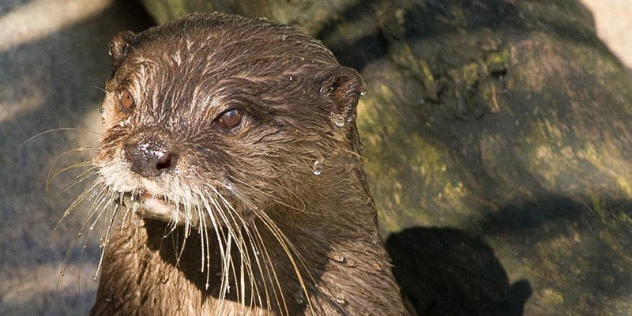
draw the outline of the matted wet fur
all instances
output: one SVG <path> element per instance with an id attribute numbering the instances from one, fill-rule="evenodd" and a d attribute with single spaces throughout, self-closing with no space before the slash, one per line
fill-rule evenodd
<path id="1" fill-rule="evenodd" d="M 102 240 L 105 248 L 100 267 L 100 283 L 92 315 L 406 315 L 377 227 L 376 212 L 364 175 L 355 118 L 357 100 L 364 90 L 363 80 L 356 71 L 339 65 L 332 54 L 320 42 L 289 27 L 225 14 L 198 14 L 139 33 L 122 32 L 109 44 L 113 70 L 103 107 L 104 130 L 99 151 L 94 160 L 97 179 L 70 209 L 91 204 L 93 217 L 106 220 L 108 229 Z"/>

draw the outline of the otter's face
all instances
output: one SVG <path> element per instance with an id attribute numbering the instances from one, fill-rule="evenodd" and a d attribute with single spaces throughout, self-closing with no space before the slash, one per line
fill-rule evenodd
<path id="1" fill-rule="evenodd" d="M 278 205 L 296 204 L 317 185 L 320 171 L 314 172 L 314 164 L 343 155 L 353 155 L 355 128 L 354 115 L 358 97 L 363 90 L 362 80 L 354 70 L 339 66 L 330 52 L 318 42 L 289 28 L 261 21 L 244 20 L 219 14 L 192 17 L 136 34 L 129 32 L 121 33 L 109 44 L 114 71 L 106 86 L 107 93 L 103 106 L 104 133 L 95 163 L 99 169 L 98 181 L 108 195 L 145 217 L 193 226 L 240 224 L 263 211 L 273 209 Z"/>

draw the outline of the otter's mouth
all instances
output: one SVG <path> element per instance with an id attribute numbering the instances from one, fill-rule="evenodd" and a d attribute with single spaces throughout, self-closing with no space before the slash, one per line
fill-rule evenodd
<path id="1" fill-rule="evenodd" d="M 153 195 L 145 191 L 141 192 L 127 192 L 123 193 L 123 205 L 128 209 L 137 214 L 143 218 L 153 219 L 177 225 L 184 225 L 195 228 L 199 227 L 199 213 L 193 211 L 197 207 L 187 207 L 180 203 L 176 203 L 163 196 Z"/>

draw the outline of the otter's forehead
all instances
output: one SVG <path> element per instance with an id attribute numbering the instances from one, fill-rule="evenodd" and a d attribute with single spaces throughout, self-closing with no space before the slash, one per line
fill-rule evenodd
<path id="1" fill-rule="evenodd" d="M 131 43 L 130 57 L 136 61 L 148 60 L 166 64 L 183 66 L 182 71 L 230 75 L 248 74 L 253 75 L 270 75 L 312 65 L 322 68 L 323 64 L 338 65 L 332 53 L 318 41 L 287 26 L 274 24 L 263 20 L 255 20 L 220 14 L 192 15 L 180 20 L 150 29 L 137 35 Z"/>
<path id="2" fill-rule="evenodd" d="M 152 116 L 176 118 L 177 109 L 208 111 L 213 112 L 196 114 L 215 116 L 222 106 L 213 109 L 213 105 L 224 105 L 236 96 L 243 97 L 255 96 L 260 99 L 272 99 L 282 97 L 275 94 L 275 87 L 286 87 L 282 92 L 309 91 L 303 85 L 313 84 L 313 80 L 303 80 L 299 78 L 313 78 L 316 72 L 339 66 L 332 53 L 318 41 L 290 27 L 259 20 L 253 20 L 235 16 L 220 14 L 201 15 L 194 14 L 180 20 L 150 29 L 138 34 L 128 33 L 119 34 L 110 45 L 112 60 L 115 70 L 107 86 L 108 91 L 130 91 L 136 102 Z"/>

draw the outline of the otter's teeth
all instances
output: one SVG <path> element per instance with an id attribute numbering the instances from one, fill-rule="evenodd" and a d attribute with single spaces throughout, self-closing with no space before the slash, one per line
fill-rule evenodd
<path id="1" fill-rule="evenodd" d="M 127 194 L 124 194 L 122 200 L 122 204 L 128 209 L 134 211 L 138 208 L 140 203 L 139 198 L 135 195 L 129 193 L 125 193 Z"/>
<path id="2" fill-rule="evenodd" d="M 165 201 L 154 197 L 148 198 L 142 198 L 142 208 L 143 212 L 142 215 L 165 221 L 174 221 L 174 220 L 178 222 L 179 216 L 177 208 L 174 205 L 166 203 Z"/>
<path id="3" fill-rule="evenodd" d="M 173 223 L 177 225 L 186 225 L 197 229 L 199 222 L 197 216 L 187 216 L 183 213 L 182 209 L 173 204 L 168 202 L 164 199 L 157 197 L 145 192 L 140 194 L 125 194 L 123 197 L 123 203 L 126 208 L 139 215 L 139 217 L 159 220 L 164 222 Z"/>

